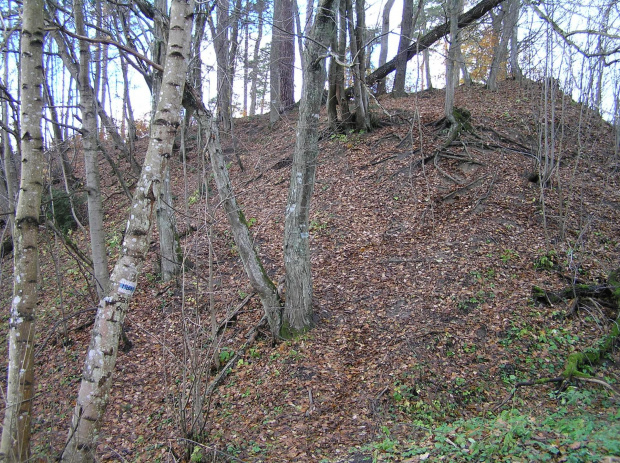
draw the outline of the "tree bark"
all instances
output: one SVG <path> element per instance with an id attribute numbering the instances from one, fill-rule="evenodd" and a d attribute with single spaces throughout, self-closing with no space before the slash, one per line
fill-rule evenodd
<path id="1" fill-rule="evenodd" d="M 391 10 L 395 0 L 387 0 L 382 13 L 381 45 L 378 64 L 379 67 L 385 64 L 387 59 L 390 27 L 390 23 L 389 19 Z M 381 95 L 386 93 L 386 85 L 385 78 L 378 80 L 377 89 L 377 95 Z"/>
<path id="2" fill-rule="evenodd" d="M 346 12 L 348 25 L 350 50 L 352 57 L 352 65 L 354 96 L 356 106 L 355 109 L 355 125 L 358 130 L 363 131 L 369 131 L 371 128 L 368 104 L 368 93 L 367 88 L 364 82 L 364 59 L 362 37 L 365 22 L 364 13 L 364 0 L 355 0 L 356 14 L 354 14 L 352 0 L 340 0 L 346 2 Z"/>
<path id="3" fill-rule="evenodd" d="M 511 0 L 509 0 L 501 6 L 498 28 L 496 32 L 497 37 L 497 42 L 494 48 L 492 61 L 487 82 L 487 86 L 489 90 L 496 91 L 498 87 L 497 82 L 498 78 L 502 70 L 506 71 L 506 60 L 508 52 L 508 45 L 514 28 L 518 19 L 518 4 Z"/>
<path id="4" fill-rule="evenodd" d="M 294 336 L 313 327 L 312 294 L 312 283 L 309 242 L 309 221 L 310 203 L 315 182 L 316 162 L 318 151 L 318 129 L 320 109 L 325 79 L 325 65 L 323 56 L 331 43 L 334 32 L 336 0 L 322 0 L 319 6 L 310 36 L 306 44 L 304 64 L 306 63 L 299 117 L 287 206 L 285 215 L 284 258 L 286 278 L 286 300 L 281 335 L 286 338 Z"/>
<path id="5" fill-rule="evenodd" d="M 97 119 L 95 103 L 95 95 L 90 83 L 90 56 L 89 43 L 80 39 L 79 46 L 80 53 L 78 86 L 80 94 L 80 107 L 82 115 L 82 143 L 85 162 L 86 182 L 91 253 L 93 263 L 94 277 L 97 294 L 100 299 L 104 297 L 108 290 L 109 284 L 109 275 L 103 221 L 104 214 L 100 186 L 100 177 L 98 163 L 98 139 Z M 82 0 L 74 0 L 74 13 L 76 32 L 82 36 L 86 36 L 84 13 L 84 5 Z"/>
<path id="6" fill-rule="evenodd" d="M 294 104 L 294 20 L 292 0 L 274 0 L 274 7 L 270 63 L 270 97 L 271 101 L 270 114 L 270 123 L 273 124 L 278 121 L 283 111 Z"/>
<path id="7" fill-rule="evenodd" d="M 45 27 L 42 11 L 44 7 L 42 0 L 24 0 L 21 39 L 20 69 L 21 107 L 21 139 L 22 163 L 20 187 L 13 232 L 14 248 L 14 277 L 13 298 L 10 314 L 8 339 L 9 357 L 5 414 L 0 445 L 0 461 L 13 462 L 28 461 L 30 454 L 31 414 L 34 391 L 34 362 L 35 310 L 38 299 L 37 291 L 38 271 L 38 232 L 44 168 L 43 139 L 41 128 L 43 109 L 43 63 L 42 58 Z"/>
<path id="8" fill-rule="evenodd" d="M 452 125 L 456 123 L 453 113 L 454 107 L 454 98 L 456 82 L 455 81 L 458 74 L 458 69 L 456 61 L 458 42 L 458 7 L 459 0 L 447 0 L 448 12 L 450 19 L 450 42 L 447 60 L 446 61 L 446 77 L 445 98 L 444 115 L 446 119 Z"/>
<path id="9" fill-rule="evenodd" d="M 412 40 L 413 14 L 413 0 L 403 0 L 403 7 L 401 27 L 398 51 L 396 56 L 395 73 L 393 91 L 394 96 L 403 96 L 405 92 L 406 70 L 408 61 L 407 56 L 407 49 Z"/>
<path id="10" fill-rule="evenodd" d="M 66 447 L 61 458 L 62 462 L 94 462 L 97 438 L 109 397 L 109 392 L 112 382 L 122 324 L 149 246 L 157 199 L 165 166 L 171 153 L 175 135 L 180 122 L 181 104 L 188 62 L 194 4 L 192 0 L 172 0 L 171 5 L 169 35 L 161 93 L 142 172 L 136 188 L 120 257 L 112 274 L 112 283 L 107 297 L 100 301 L 83 372 L 81 384 Z"/>
<path id="11" fill-rule="evenodd" d="M 165 282 L 173 280 L 181 270 L 179 252 L 180 246 L 176 226 L 172 197 L 170 189 L 170 166 L 166 163 L 162 177 L 162 181 L 157 200 L 157 226 L 159 234 L 159 246 L 160 254 L 159 259 L 161 280 Z M 157 0 L 156 8 L 159 13 L 155 16 L 154 41 L 156 45 L 153 49 L 152 61 L 165 67 L 165 51 L 167 44 L 167 36 L 165 12 L 167 11 L 167 0 Z M 153 70 L 153 92 L 152 96 L 155 106 L 159 100 L 163 75 L 160 71 Z"/>

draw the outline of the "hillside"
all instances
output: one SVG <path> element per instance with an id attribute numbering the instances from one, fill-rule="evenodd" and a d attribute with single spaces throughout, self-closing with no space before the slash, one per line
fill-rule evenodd
<path id="1" fill-rule="evenodd" d="M 559 461 L 582 461 L 620 454 L 619 399 L 601 385 L 579 382 L 562 394 L 554 395 L 554 384 L 518 388 L 515 398 L 500 405 L 517 381 L 559 376 L 568 353 L 584 350 L 606 333 L 618 313 L 592 300 L 570 314 L 566 303 L 547 304 L 532 299 L 532 286 L 559 291 L 572 281 L 603 282 L 620 265 L 620 163 L 611 126 L 558 92 L 553 126 L 560 165 L 543 191 L 532 175 L 538 171 L 534 157 L 542 121 L 540 84 L 506 81 L 496 93 L 477 86 L 457 90 L 456 105 L 471 112 L 471 129 L 431 159 L 447 137 L 436 125 L 443 111 L 443 91 L 434 90 L 399 99 L 383 97 L 374 111 L 382 126 L 371 133 L 323 134 L 311 221 L 316 327 L 302 338 L 272 346 L 264 328 L 220 385 L 205 398 L 205 427 L 188 437 L 178 427 L 181 415 L 190 420 L 192 380 L 218 374 L 210 359 L 215 348 L 222 365 L 231 358 L 263 315 L 256 296 L 241 304 L 251 292 L 213 185 L 202 195 L 197 183 L 205 168 L 198 152 L 189 153 L 186 180 L 178 156 L 171 162 L 178 223 L 187 264 L 182 287 L 157 282 L 157 234 L 125 326 L 133 346 L 121 354 L 98 452 L 101 461 L 179 461 L 190 438 L 207 446 L 188 445 L 210 461 L 439 461 L 477 460 L 474 442 L 498 443 L 497 455 L 511 455 L 523 462 L 549 457 Z M 40 461 L 53 461 L 64 443 L 90 333 L 88 325 L 95 305 L 79 267 L 54 235 L 48 234 L 41 243 L 42 270 L 34 450 Z M 234 128 L 235 142 L 223 135 L 235 189 L 268 272 L 275 282 L 283 275 L 282 252 L 283 221 L 297 114 L 292 111 L 271 130 L 268 115 L 237 120 Z M 111 173 L 104 180 L 112 264 L 124 229 L 127 201 Z M 589 372 L 618 385 L 620 357 L 617 349 Z M 241 310 L 222 330 L 216 347 L 206 341 L 210 333 L 210 302 L 217 308 L 220 323 L 235 306 Z M 11 259 L 5 256 L 1 275 L 3 305 L 10 307 Z M 213 242 L 213 300 L 209 294 L 209 241 Z M 86 251 L 85 237 L 78 229 L 70 236 Z M 49 329 L 66 315 L 82 310 L 81 314 Z M 565 420 L 561 430 L 549 423 Z M 235 149 L 245 169 L 238 168 Z"/>

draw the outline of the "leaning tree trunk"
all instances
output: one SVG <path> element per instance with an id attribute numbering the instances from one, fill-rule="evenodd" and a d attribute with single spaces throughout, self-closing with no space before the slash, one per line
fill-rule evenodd
<path id="1" fill-rule="evenodd" d="M 167 162 L 162 175 L 162 182 L 157 199 L 157 227 L 159 234 L 159 246 L 160 254 L 159 258 L 161 281 L 166 282 L 171 281 L 180 273 L 181 265 L 180 248 L 173 205 L 173 200 L 170 188 L 170 167 Z M 165 63 L 165 51 L 168 33 L 165 27 L 165 19 L 164 14 L 166 10 L 167 0 L 158 0 L 156 5 L 158 13 L 155 17 L 155 24 L 154 33 L 157 46 L 153 47 L 152 60 L 163 67 Z M 154 109 L 152 114 L 155 114 L 161 91 L 163 74 L 159 71 L 153 70 L 153 89 L 152 94 Z"/>
<path id="2" fill-rule="evenodd" d="M 63 462 L 94 462 L 97 439 L 109 398 L 122 324 L 149 246 L 157 199 L 165 166 L 172 150 L 175 135 L 180 122 L 181 105 L 187 69 L 194 5 L 192 0 L 173 0 L 171 6 L 168 46 L 159 104 L 152 123 L 153 127 L 143 169 L 136 188 L 123 244 L 121 256 L 112 273 L 110 290 L 107 297 L 100 301 L 85 362 L 81 384 L 66 447 L 61 458 Z"/>
<path id="3" fill-rule="evenodd" d="M 285 215 L 284 260 L 286 279 L 286 300 L 281 335 L 286 338 L 308 330 L 313 326 L 312 295 L 312 283 L 309 242 L 309 221 L 310 203 L 315 181 L 316 163 L 318 152 L 318 129 L 320 109 L 325 79 L 325 70 L 324 55 L 331 43 L 334 32 L 335 19 L 334 8 L 337 0 L 322 0 L 318 9 L 314 24 L 306 44 L 304 63 L 305 63 L 301 105 L 300 105 L 296 144 L 293 156 L 293 161 L 287 206 Z"/>
<path id="4" fill-rule="evenodd" d="M 84 40 L 80 40 L 79 46 L 80 54 L 78 85 L 80 96 L 80 107 L 82 115 L 82 142 L 85 161 L 87 198 L 91 252 L 93 263 L 95 285 L 98 297 L 103 298 L 107 292 L 109 285 L 109 279 L 108 262 L 105 242 L 104 215 L 100 185 L 100 177 L 98 163 L 98 138 L 97 119 L 95 101 L 95 93 L 90 83 L 90 53 L 89 44 Z M 74 13 L 76 32 L 82 36 L 86 36 L 84 16 L 84 4 L 82 0 L 74 0 Z"/>
<path id="5" fill-rule="evenodd" d="M 205 130 L 209 132 L 206 137 L 208 153 L 211 161 L 214 179 L 231 228 L 232 234 L 238 249 L 245 270 L 253 289 L 258 293 L 273 337 L 278 337 L 280 333 L 282 312 L 282 304 L 276 287 L 265 271 L 254 247 L 247 222 L 241 209 L 237 204 L 221 147 L 218 128 L 210 115 L 203 105 L 197 102 L 196 114 Z"/>
<path id="6" fill-rule="evenodd" d="M 24 0 L 21 39 L 21 72 L 20 76 L 21 100 L 21 129 L 22 161 L 20 188 L 14 224 L 14 285 L 8 332 L 9 355 L 6 404 L 0 450 L 0 461 L 20 462 L 29 460 L 29 451 L 32 403 L 34 392 L 34 361 L 35 309 L 37 302 L 38 258 L 38 233 L 44 165 L 41 124 L 43 109 L 43 86 L 42 55 L 45 32 L 42 11 L 44 6 L 42 0 Z"/>

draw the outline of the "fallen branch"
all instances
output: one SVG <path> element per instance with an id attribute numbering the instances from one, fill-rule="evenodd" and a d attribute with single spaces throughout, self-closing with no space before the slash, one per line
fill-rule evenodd
<path id="1" fill-rule="evenodd" d="M 215 390 L 227 376 L 238 361 L 245 353 L 248 348 L 253 344 L 257 337 L 259 328 L 265 324 L 267 320 L 266 315 L 261 318 L 258 324 L 251 329 L 246 334 L 247 341 L 239 348 L 228 362 L 207 387 L 204 394 L 206 396 L 212 394 Z"/>
<path id="2" fill-rule="evenodd" d="M 459 194 L 467 191 L 481 183 L 489 177 L 481 177 L 462 187 L 455 190 L 442 198 L 441 197 L 441 201 L 445 201 L 450 199 Z"/>

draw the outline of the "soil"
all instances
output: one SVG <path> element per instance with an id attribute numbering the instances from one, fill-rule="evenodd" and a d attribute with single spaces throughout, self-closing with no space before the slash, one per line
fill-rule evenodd
<path id="1" fill-rule="evenodd" d="M 565 304 L 544 305 L 532 301 L 532 286 L 563 289 L 570 278 L 601 282 L 620 264 L 620 162 L 612 127 L 591 111 L 558 92 L 555 117 L 546 127 L 556 135 L 552 152 L 558 165 L 544 186 L 531 181 L 540 170 L 535 158 L 546 145 L 539 84 L 506 81 L 496 93 L 477 86 L 459 88 L 455 104 L 471 112 L 472 133 L 464 132 L 435 159 L 421 162 L 440 148 L 447 134 L 432 124 L 442 118 L 443 91 L 428 91 L 402 98 L 382 97 L 373 111 L 383 126 L 371 132 L 335 134 L 323 125 L 311 222 L 316 327 L 298 339 L 273 345 L 265 327 L 216 390 L 203 400 L 204 426 L 189 433 L 195 383 L 202 391 L 262 317 L 259 299 L 254 295 L 220 333 L 215 343 L 210 342 L 212 307 L 219 322 L 251 292 L 215 190 L 193 132 L 189 131 L 185 171 L 179 154 L 171 160 L 175 204 L 186 264 L 180 284 L 158 282 L 157 231 L 124 327 L 133 346 L 120 355 L 97 454 L 99 461 L 173 462 L 187 457 L 187 449 L 213 455 L 223 461 L 373 461 L 368 445 L 388 433 L 394 440 L 421 441 L 430 437 L 411 420 L 412 404 L 438 422 L 486 414 L 502 401 L 514 381 L 561 373 L 564 360 L 571 351 L 583 350 L 608 331 L 607 320 L 616 316 L 586 305 L 568 318 Z M 54 461 L 65 441 L 95 312 L 83 310 L 96 306 L 88 277 L 56 236 L 44 230 L 41 245 L 41 286 L 38 323 L 37 394 L 34 406 L 33 452 L 40 461 Z M 235 120 L 235 143 L 223 133 L 232 180 L 266 270 L 276 283 L 283 275 L 282 236 L 297 113 L 292 111 L 271 128 L 268 115 Z M 109 252 L 113 265 L 125 226 L 128 200 L 102 159 Z M 520 389 L 515 400 L 504 407 L 521 407 L 544 413 L 557 407 L 551 385 Z M 620 358 L 616 349 L 592 374 L 618 380 Z M 12 288 L 11 257 L 4 257 L 1 277 L 3 305 L 9 308 Z M 84 251 L 88 250 L 86 234 L 78 229 L 69 235 Z M 212 292 L 209 288 L 209 243 L 213 244 Z M 127 164 L 123 164 L 128 185 L 134 184 Z M 143 154 L 148 140 L 142 137 L 137 146 Z M 57 324 L 63 317 L 82 310 L 82 314 Z M 559 350 L 542 341 L 554 337 Z M 204 177 L 208 183 L 207 190 L 197 187 Z M 243 172 L 236 161 L 235 151 L 243 162 Z"/>

